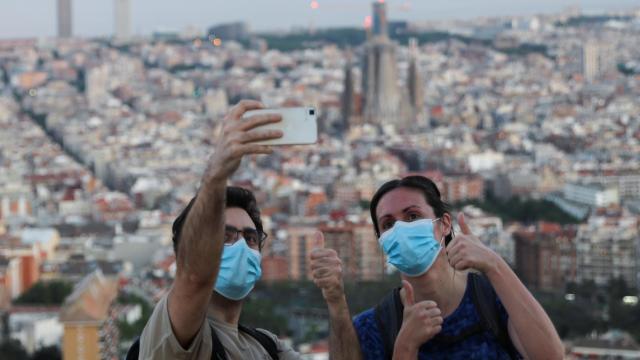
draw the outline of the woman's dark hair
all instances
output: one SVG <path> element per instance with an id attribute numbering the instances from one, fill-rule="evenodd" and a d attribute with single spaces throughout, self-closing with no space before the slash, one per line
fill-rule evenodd
<path id="1" fill-rule="evenodd" d="M 392 190 L 403 187 L 420 190 L 423 194 L 427 203 L 431 206 L 436 216 L 441 218 L 446 213 L 451 214 L 449 205 L 441 199 L 441 194 L 434 182 L 428 178 L 421 176 L 408 176 L 401 179 L 397 179 L 389 181 L 382 185 L 373 196 L 370 205 L 370 211 L 376 235 L 380 237 L 379 225 L 377 221 L 377 215 L 376 211 L 378 203 L 384 195 Z M 451 231 L 445 238 L 445 247 L 450 242 L 453 237 L 453 225 Z"/>
<path id="2" fill-rule="evenodd" d="M 264 233 L 259 210 L 255 197 L 252 192 L 243 188 L 230 186 L 226 188 L 226 208 L 238 207 L 245 210 L 255 225 L 259 235 Z M 173 222 L 172 229 L 172 237 L 174 252 L 177 254 L 178 245 L 180 240 L 180 235 L 186 218 L 194 203 L 197 196 L 197 194 L 188 204 Z M 262 243 L 259 243 L 260 249 L 262 248 Z"/>

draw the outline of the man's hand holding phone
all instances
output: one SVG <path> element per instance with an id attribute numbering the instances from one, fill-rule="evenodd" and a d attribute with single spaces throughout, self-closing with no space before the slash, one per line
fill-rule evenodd
<path id="1" fill-rule="evenodd" d="M 236 171 L 240 164 L 243 156 L 255 154 L 269 154 L 273 152 L 271 146 L 258 143 L 281 138 L 283 134 L 282 130 L 264 128 L 265 125 L 279 123 L 282 119 L 282 115 L 275 113 L 264 113 L 245 116 L 247 111 L 264 109 L 264 105 L 257 101 L 249 100 L 243 100 L 234 106 L 225 118 L 221 131 L 217 137 L 215 151 L 210 159 L 206 172 L 206 179 L 213 181 L 223 181 L 226 185 L 226 180 Z"/>
<path id="2" fill-rule="evenodd" d="M 282 120 L 279 122 L 264 125 L 263 129 L 276 130 L 280 130 L 283 134 L 282 138 L 259 141 L 258 143 L 265 145 L 306 145 L 316 143 L 318 138 L 317 113 L 316 109 L 312 107 L 293 107 L 289 108 L 263 109 L 249 111 L 245 113 L 244 117 L 249 117 L 258 115 L 275 114 L 280 115 Z"/>

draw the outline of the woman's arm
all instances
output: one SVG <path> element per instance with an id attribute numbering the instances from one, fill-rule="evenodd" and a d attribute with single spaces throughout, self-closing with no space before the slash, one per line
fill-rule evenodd
<path id="1" fill-rule="evenodd" d="M 552 322 L 542 307 L 522 283 L 504 260 L 496 254 L 495 266 L 485 273 L 489 279 L 509 315 L 509 333 L 520 353 L 530 359 L 562 359 L 564 355 L 564 348 Z"/>
<path id="2" fill-rule="evenodd" d="M 450 264 L 457 270 L 476 269 L 484 273 L 489 279 L 509 315 L 509 333 L 513 342 L 517 349 L 526 359 L 562 359 L 564 355 L 564 348 L 552 322 L 542 307 L 522 283 L 504 260 L 497 254 L 487 247 L 476 237 L 472 234 L 464 219 L 463 215 L 459 213 L 458 222 L 462 231 L 447 247 L 447 252 Z"/>

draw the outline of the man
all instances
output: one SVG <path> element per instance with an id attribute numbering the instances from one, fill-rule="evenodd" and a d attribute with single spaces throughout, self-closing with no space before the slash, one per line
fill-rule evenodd
<path id="1" fill-rule="evenodd" d="M 190 359 L 207 360 L 213 358 L 242 359 L 299 359 L 299 355 L 268 331 L 239 328 L 239 322 L 243 301 L 261 275 L 260 264 L 260 251 L 265 237 L 254 197 L 250 191 L 226 186 L 228 178 L 236 171 L 245 155 L 272 153 L 270 146 L 259 145 L 254 142 L 282 137 L 282 132 L 261 130 L 259 126 L 280 121 L 280 115 L 258 115 L 243 119 L 245 111 L 264 108 L 262 104 L 254 101 L 241 101 L 225 118 L 222 131 L 217 140 L 215 152 L 209 160 L 197 195 L 176 220 L 173 227 L 173 238 L 177 264 L 176 278 L 168 294 L 160 300 L 141 335 L 139 359 Z M 276 344 L 271 350 L 265 344 Z"/>

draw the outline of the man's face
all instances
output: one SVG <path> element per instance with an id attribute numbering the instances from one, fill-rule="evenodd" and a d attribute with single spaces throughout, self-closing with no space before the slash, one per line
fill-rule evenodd
<path id="1" fill-rule="evenodd" d="M 234 244 L 238 239 L 243 238 L 245 239 L 249 247 L 256 250 L 260 250 L 260 243 L 261 235 L 257 231 L 255 225 L 245 210 L 241 208 L 234 207 L 225 209 L 225 216 L 226 220 L 225 227 L 225 244 Z"/>

